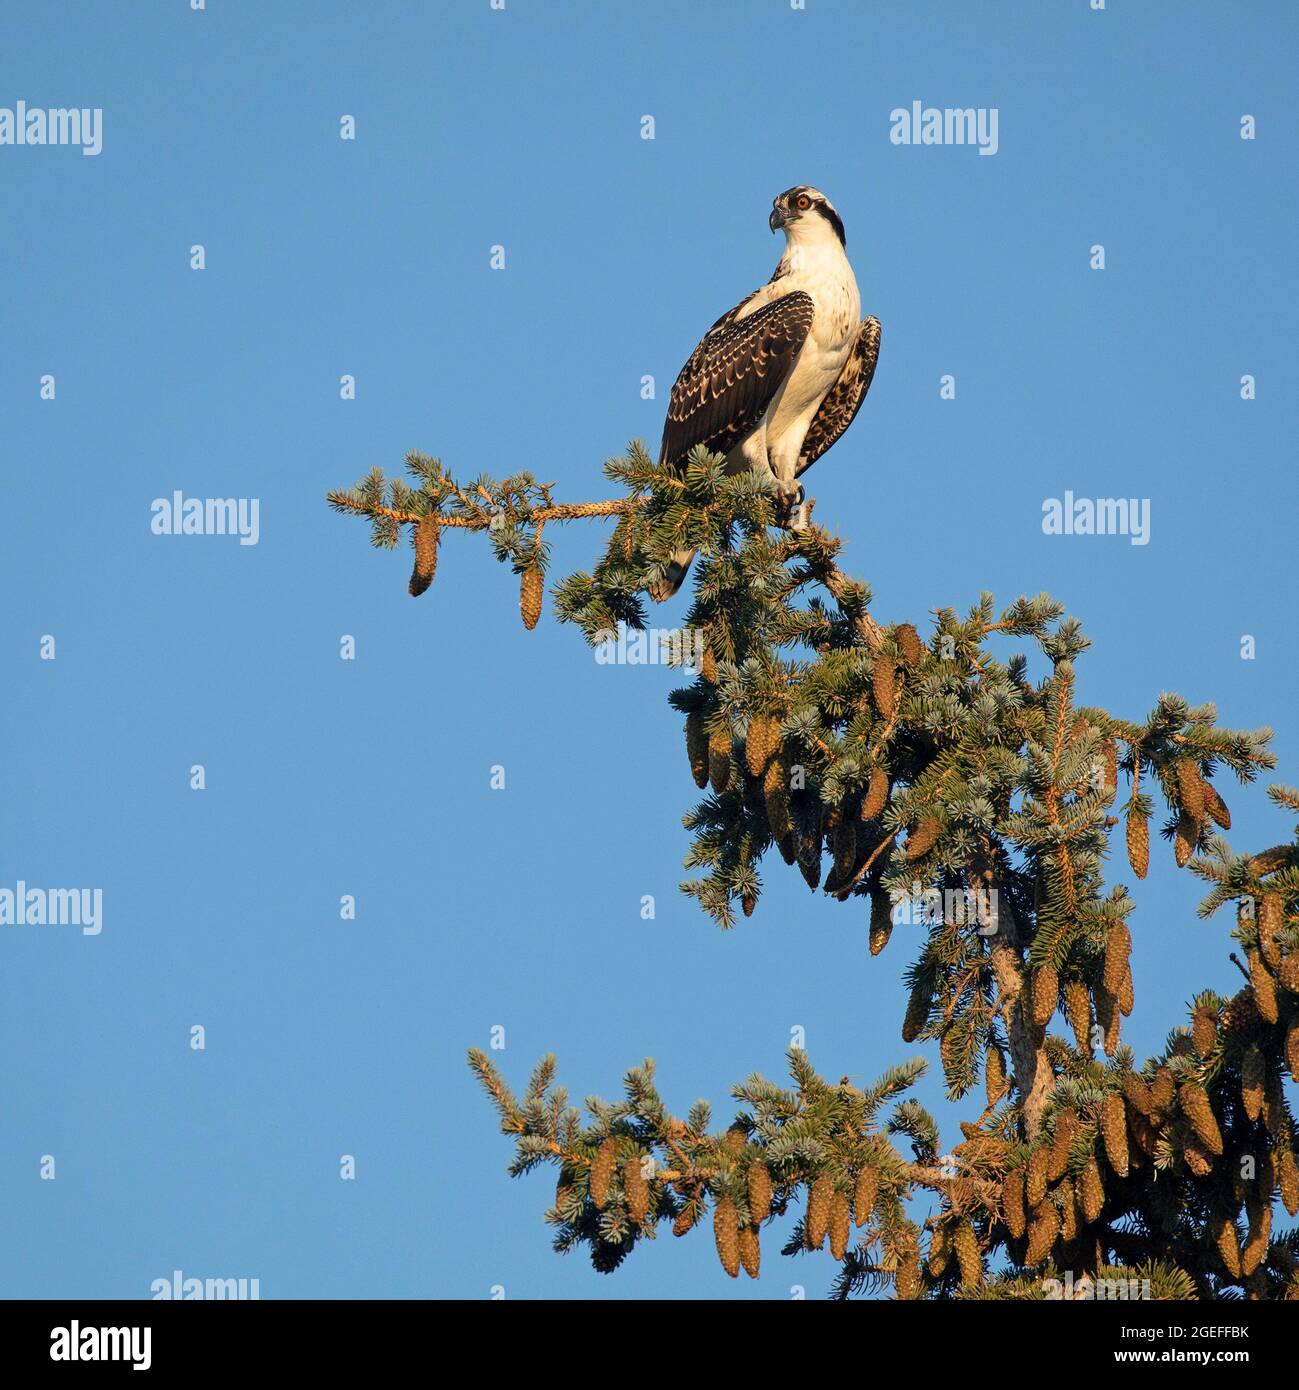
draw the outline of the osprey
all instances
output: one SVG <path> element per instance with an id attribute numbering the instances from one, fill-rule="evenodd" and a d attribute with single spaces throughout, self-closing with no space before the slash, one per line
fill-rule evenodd
<path id="1" fill-rule="evenodd" d="M 673 385 L 659 457 L 660 466 L 680 466 L 696 444 L 725 455 L 728 473 L 751 469 L 775 477 L 784 525 L 802 525 L 803 490 L 796 479 L 838 439 L 855 417 L 873 378 L 881 337 L 880 321 L 870 316 L 859 322 L 860 294 L 846 254 L 844 226 L 832 203 L 815 188 L 798 185 L 775 197 L 768 225 L 785 233 L 786 247 L 771 279 L 715 322 L 697 346 Z M 679 590 L 694 552 L 676 551 L 662 581 L 649 587 L 652 598 L 662 602 Z"/>

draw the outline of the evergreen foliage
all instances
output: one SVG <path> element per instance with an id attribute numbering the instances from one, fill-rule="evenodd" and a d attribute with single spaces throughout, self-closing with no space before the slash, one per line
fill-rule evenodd
<path id="1" fill-rule="evenodd" d="M 481 1051 L 469 1057 L 516 1146 L 511 1173 L 556 1165 L 555 1248 L 587 1247 L 597 1270 L 610 1271 L 665 1224 L 684 1236 L 710 1211 L 717 1254 L 726 1274 L 758 1276 L 762 1226 L 790 1209 L 801 1213 L 784 1254 L 828 1247 L 839 1266 L 834 1295 L 891 1293 L 900 1298 L 1042 1298 L 1046 1279 L 1148 1280 L 1153 1298 L 1299 1298 L 1299 1232 L 1274 1229 L 1276 1206 L 1299 1215 L 1296 1127 L 1283 1082 L 1299 1078 L 1299 837 L 1252 855 L 1231 850 L 1224 774 L 1245 785 L 1274 765 L 1269 732 L 1222 729 L 1213 708 L 1163 693 L 1142 721 L 1077 704 L 1075 669 L 1090 640 L 1050 597 L 1021 598 L 999 613 L 986 593 L 966 613 L 940 609 L 924 634 L 910 622 L 883 627 L 870 615 L 871 590 L 838 569 L 839 542 L 820 526 L 778 530 L 770 485 L 697 449 L 682 474 L 660 472 L 639 442 L 604 469 L 626 494 L 609 502 L 559 505 L 529 473 L 459 487 L 434 459 L 408 456 L 414 487 L 376 472 L 329 502 L 371 520 L 375 545 L 392 547 L 409 524 L 417 552 L 412 594 L 432 583 L 439 535 L 448 529 L 487 530 L 495 555 L 520 577 L 524 624 L 535 625 L 548 557 L 542 527 L 592 515 L 618 518 L 600 562 L 552 589 L 558 616 L 598 644 L 618 625 L 646 626 L 645 592 L 680 548 L 700 551 L 686 627 L 703 637 L 704 659 L 670 701 L 685 720 L 686 768 L 707 792 L 685 819 L 694 836 L 684 888 L 722 928 L 756 911 L 766 871 L 784 862 L 816 890 L 861 910 L 873 955 L 885 950 L 898 912 L 921 922 L 923 939 L 908 971 L 903 1041 L 936 1041 L 949 1097 L 967 1097 L 983 1079 L 982 1110 L 945 1155 L 933 1119 L 905 1093 L 925 1068 L 920 1059 L 889 1071 L 867 1091 L 819 1077 L 802 1051 L 790 1051 L 790 1087 L 753 1076 L 732 1091 L 741 1109 L 722 1129 L 701 1102 L 682 1120 L 665 1110 L 650 1061 L 628 1073 L 622 1102 L 586 1101 L 586 1124 L 544 1058 L 519 1100 Z M 1117 839 L 1136 879 L 1146 876 L 1153 817 L 1176 862 L 1210 884 L 1202 916 L 1233 904 L 1244 984 L 1231 998 L 1200 994 L 1159 1055 L 1139 1063 L 1120 1036 L 1133 1007 L 1131 895 L 1104 875 Z M 938 1194 L 939 1211 L 918 1225 L 905 1204 L 921 1188 Z M 1299 791 L 1270 788 L 1278 809 L 1299 815 Z M 988 648 L 991 638 L 1014 638 L 1020 648 L 1003 660 Z"/>

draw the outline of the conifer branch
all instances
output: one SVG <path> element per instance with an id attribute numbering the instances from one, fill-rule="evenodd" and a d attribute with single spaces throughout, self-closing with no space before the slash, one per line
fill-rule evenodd
<path id="1" fill-rule="evenodd" d="M 840 541 L 819 525 L 779 529 L 769 485 L 698 450 L 682 474 L 665 474 L 638 443 L 604 468 L 626 497 L 565 505 L 529 474 L 462 485 L 421 454 L 408 457 L 416 488 L 376 473 L 328 500 L 340 511 L 368 517 L 375 545 L 393 546 L 410 524 L 417 555 L 412 594 L 432 582 L 441 528 L 482 531 L 519 578 L 524 625 L 536 624 L 547 557 L 543 525 L 604 515 L 616 522 L 599 562 L 553 588 L 557 615 L 598 648 L 614 630 L 646 627 L 643 596 L 682 549 L 699 552 L 685 629 L 700 640 L 671 704 L 685 719 L 687 765 L 704 797 L 689 815 L 688 893 L 724 928 L 757 910 L 765 867 L 779 858 L 816 889 L 867 909 L 871 954 L 885 950 L 901 921 L 913 949 L 903 1041 L 935 1041 L 952 1099 L 984 1081 L 987 1104 L 947 1162 L 932 1118 L 903 1098 L 882 1126 L 875 1110 L 912 1084 L 919 1068 L 895 1068 L 869 1093 L 823 1081 L 802 1053 L 790 1053 L 791 1091 L 754 1077 L 733 1091 L 745 1108 L 719 1133 L 702 1103 L 678 1120 L 659 1101 L 649 1062 L 628 1074 L 625 1102 L 591 1101 L 585 1127 L 544 1062 L 519 1101 L 482 1053 L 470 1059 L 516 1147 L 511 1173 L 557 1164 L 556 1248 L 587 1245 L 597 1269 L 612 1270 L 663 1219 L 684 1235 L 710 1210 L 717 1255 L 728 1275 L 758 1271 L 760 1229 L 799 1202 L 790 1253 L 828 1244 L 840 1268 L 832 1294 L 893 1292 L 899 1297 L 1033 1296 L 1028 1271 L 1067 1266 L 1099 1278 L 1119 1264 L 1141 1271 L 1167 1296 L 1299 1298 L 1299 1234 L 1271 1235 L 1274 1193 L 1291 1216 L 1299 1215 L 1299 1138 L 1283 1078 L 1299 1079 L 1299 839 L 1237 855 L 1224 838 L 1232 817 L 1219 787 L 1228 772 L 1243 786 L 1274 765 L 1269 732 L 1222 729 L 1213 706 L 1162 694 L 1144 721 L 1077 704 L 1077 664 L 1090 640 L 1049 596 L 1022 597 L 998 615 L 985 593 L 965 616 L 939 609 L 927 637 L 909 622 L 883 626 L 870 614 L 870 589 L 839 568 Z M 1210 884 L 1201 917 L 1234 903 L 1243 987 L 1229 1000 L 1204 992 L 1161 1053 L 1139 1066 L 1121 1037 L 1133 1008 L 1131 896 L 1105 879 L 1118 825 L 1133 876 L 1146 877 L 1150 821 L 1162 800 L 1174 861 Z M 903 1204 L 921 1186 L 939 1194 L 940 1209 L 918 1227 Z M 1271 788 L 1277 809 L 1299 813 L 1299 791 Z M 1028 679 L 1034 651 L 1051 665 L 1044 681 Z M 1000 657 L 991 638 L 1025 648 Z"/>

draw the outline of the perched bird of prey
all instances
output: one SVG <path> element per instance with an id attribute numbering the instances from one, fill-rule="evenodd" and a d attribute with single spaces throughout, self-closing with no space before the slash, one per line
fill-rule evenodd
<path id="1" fill-rule="evenodd" d="M 844 226 L 831 202 L 816 188 L 799 185 L 775 197 L 768 225 L 785 233 L 786 247 L 771 279 L 715 322 L 694 350 L 673 386 L 659 456 L 660 466 L 680 466 L 696 444 L 725 456 L 729 473 L 751 469 L 775 476 L 785 525 L 801 525 L 803 492 L 796 479 L 846 431 L 865 397 L 875 369 L 882 331 L 874 316 L 860 321 L 860 294 L 846 254 Z M 651 597 L 662 602 L 680 589 L 694 551 L 676 551 L 661 583 L 651 586 Z"/>

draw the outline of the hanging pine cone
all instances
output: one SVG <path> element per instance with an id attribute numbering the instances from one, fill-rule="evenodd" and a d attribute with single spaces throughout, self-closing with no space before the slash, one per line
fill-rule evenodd
<path id="1" fill-rule="evenodd" d="M 741 900 L 741 904 L 743 915 L 747 918 L 752 916 L 756 907 L 757 899 L 755 894 L 750 890 L 746 890 L 742 893 Z"/>
<path id="2" fill-rule="evenodd" d="M 554 1204 L 556 1208 L 561 1208 L 567 1204 L 573 1191 L 572 1174 L 566 1169 L 562 1167 L 556 1183 L 555 1200 Z"/>
<path id="3" fill-rule="evenodd" d="M 936 1279 L 941 1277 L 947 1266 L 950 1252 L 949 1228 L 945 1225 L 940 1224 L 932 1231 L 927 1262 L 931 1276 Z"/>
<path id="4" fill-rule="evenodd" d="M 1217 791 L 1212 784 L 1206 781 L 1204 785 L 1206 809 L 1211 819 L 1220 827 L 1225 830 L 1230 830 L 1232 826 L 1232 819 L 1228 808 Z"/>
<path id="5" fill-rule="evenodd" d="M 760 1160 L 753 1160 L 749 1165 L 747 1178 L 750 1221 L 756 1226 L 761 1224 L 770 1214 L 773 1190 L 769 1171 L 765 1163 Z"/>
<path id="6" fill-rule="evenodd" d="M 1147 1082 L 1136 1073 L 1129 1071 L 1122 1076 L 1122 1086 L 1125 1097 L 1134 1110 L 1145 1116 L 1151 1115 L 1155 1107 L 1151 1089 Z"/>
<path id="7" fill-rule="evenodd" d="M 692 773 L 696 786 L 702 789 L 708 785 L 709 777 L 709 741 L 703 713 L 695 710 L 686 717 L 686 746 Z"/>
<path id="8" fill-rule="evenodd" d="M 1033 1021 L 1038 1027 L 1044 1027 L 1050 1020 L 1056 1009 L 1059 992 L 1058 974 L 1054 966 L 1046 961 L 1034 972 L 1031 990 L 1031 1013 Z"/>
<path id="9" fill-rule="evenodd" d="M 1248 1230 L 1241 1252 L 1242 1271 L 1247 1277 L 1260 1267 L 1269 1246 L 1272 1221 L 1271 1204 L 1266 1200 L 1256 1200 L 1247 1204 Z"/>
<path id="10" fill-rule="evenodd" d="M 589 1181 L 590 1196 L 597 1207 L 602 1208 L 608 1203 L 610 1184 L 617 1163 L 618 1140 L 611 1135 L 603 1141 L 597 1150 L 591 1162 Z"/>
<path id="11" fill-rule="evenodd" d="M 1002 1210 L 1006 1225 L 1012 1236 L 1017 1239 L 1023 1236 L 1026 1229 L 1025 1193 L 1024 1169 L 1015 1169 L 1006 1173 L 1002 1182 Z"/>
<path id="12" fill-rule="evenodd" d="M 1284 925 L 1284 907 L 1281 895 L 1275 892 L 1269 892 L 1264 894 L 1258 908 L 1257 923 L 1260 952 L 1266 964 L 1275 969 L 1281 960 L 1277 937 Z"/>
<path id="13" fill-rule="evenodd" d="M 1128 1119 L 1130 1128 L 1142 1153 L 1153 1159 L 1157 1154 L 1159 1138 L 1155 1127 L 1147 1117 L 1139 1112 L 1130 1110 Z"/>
<path id="14" fill-rule="evenodd" d="M 731 763 L 731 750 L 732 742 L 729 730 L 723 727 L 712 732 L 709 741 L 709 779 L 715 794 L 720 796 L 725 793 L 730 784 L 732 768 Z"/>
<path id="15" fill-rule="evenodd" d="M 1157 1071 L 1155 1078 L 1151 1085 L 1151 1091 L 1152 1099 L 1159 1110 L 1168 1110 L 1175 1098 L 1175 1079 L 1170 1069 L 1166 1066 L 1161 1066 Z"/>
<path id="16" fill-rule="evenodd" d="M 1073 1182 L 1067 1177 L 1061 1181 L 1059 1188 L 1061 1196 L 1061 1237 L 1066 1244 L 1072 1244 L 1077 1238 L 1079 1230 L 1077 1205 Z"/>
<path id="17" fill-rule="evenodd" d="M 914 1242 L 909 1242 L 906 1246 L 899 1249 L 895 1274 L 895 1290 L 899 1300 L 908 1301 L 916 1297 L 920 1290 L 919 1271 L 919 1252 Z"/>
<path id="18" fill-rule="evenodd" d="M 423 515 L 413 528 L 414 566 L 407 589 L 412 597 L 420 597 L 430 586 L 436 573 L 440 532 L 436 513 L 430 512 Z"/>
<path id="19" fill-rule="evenodd" d="M 1258 951 L 1251 949 L 1246 952 L 1255 1005 L 1261 1018 L 1268 1024 L 1276 1024 L 1279 1017 L 1276 983 Z"/>
<path id="20" fill-rule="evenodd" d="M 844 818 L 835 828 L 832 840 L 833 858 L 833 867 L 826 885 L 827 891 L 832 891 L 831 884 L 840 885 L 851 876 L 856 861 L 856 824 L 853 820 Z"/>
<path id="21" fill-rule="evenodd" d="M 1285 1052 L 1287 1064 L 1290 1070 L 1292 1079 L 1299 1084 L 1299 1013 L 1292 1016 L 1288 1025 L 1285 1038 Z"/>
<path id="22" fill-rule="evenodd" d="M 779 842 L 792 833 L 792 824 L 789 805 L 789 790 L 790 766 L 787 755 L 783 752 L 769 764 L 764 775 L 764 792 L 768 822 L 774 839 Z"/>
<path id="23" fill-rule="evenodd" d="M 1192 821 L 1197 822 L 1203 820 L 1206 812 L 1205 786 L 1195 760 L 1189 757 L 1181 757 L 1175 760 L 1175 774 L 1177 779 L 1179 800 L 1185 812 Z"/>
<path id="24" fill-rule="evenodd" d="M 734 1279 L 738 1277 L 741 1262 L 738 1218 L 734 1204 L 729 1196 L 723 1196 L 714 1207 L 714 1232 L 716 1249 L 720 1261 L 727 1274 Z"/>
<path id="25" fill-rule="evenodd" d="M 1178 1090 L 1179 1103 L 1202 1145 L 1211 1154 L 1217 1156 L 1223 1152 L 1223 1142 L 1219 1127 L 1207 1094 L 1202 1086 L 1194 1082 L 1184 1082 Z"/>
<path id="26" fill-rule="evenodd" d="M 1193 855 L 1198 837 L 1198 823 L 1188 814 L 1184 812 L 1179 816 L 1174 837 L 1175 861 L 1179 868 L 1184 867 Z"/>
<path id="27" fill-rule="evenodd" d="M 1289 864 L 1294 853 L 1294 846 L 1290 844 L 1274 846 L 1251 858 L 1249 867 L 1252 874 L 1259 878 L 1278 871 Z"/>
<path id="28" fill-rule="evenodd" d="M 717 673 L 716 660 L 711 645 L 705 645 L 700 658 L 699 674 L 704 681 L 711 685 L 717 685 Z"/>
<path id="29" fill-rule="evenodd" d="M 628 1211 L 632 1219 L 639 1225 L 643 1222 L 648 1212 L 650 1203 L 650 1189 L 642 1170 L 642 1157 L 638 1152 L 632 1152 L 625 1157 L 623 1163 L 623 1188 L 626 1198 Z"/>
<path id="30" fill-rule="evenodd" d="M 742 1266 L 749 1277 L 755 1280 L 759 1278 L 761 1257 L 759 1233 L 755 1226 L 744 1226 L 739 1229 L 738 1236 L 739 1254 Z"/>
<path id="31" fill-rule="evenodd" d="M 901 623 L 895 630 L 895 639 L 907 665 L 914 668 L 920 665 L 927 651 L 915 627 L 909 623 Z"/>
<path id="32" fill-rule="evenodd" d="M 1148 817 L 1139 814 L 1134 810 L 1128 816 L 1126 826 L 1126 837 L 1127 851 L 1130 865 L 1137 878 L 1144 879 L 1147 873 L 1149 861 L 1149 834 Z"/>
<path id="33" fill-rule="evenodd" d="M 675 1237 L 681 1237 L 687 1234 L 697 1222 L 699 1211 L 697 1203 L 691 1202 L 682 1208 L 675 1219 L 672 1230 Z"/>
<path id="34" fill-rule="evenodd" d="M 860 816 L 861 820 L 868 821 L 877 818 L 887 805 L 889 790 L 889 779 L 884 770 L 877 766 L 872 770 L 862 805 Z"/>
<path id="35" fill-rule="evenodd" d="M 857 1178 L 853 1202 L 855 1224 L 859 1227 L 865 1224 L 872 1214 L 876 1198 L 878 1182 L 878 1172 L 874 1167 L 866 1166 L 861 1169 Z"/>
<path id="36" fill-rule="evenodd" d="M 833 1195 L 833 1187 L 829 1174 L 819 1174 L 810 1186 L 805 1224 L 805 1233 L 807 1249 L 820 1249 L 824 1241 L 830 1218 L 830 1211 Z"/>
<path id="37" fill-rule="evenodd" d="M 985 1094 L 988 1106 L 992 1106 L 998 1103 L 1006 1093 L 1006 1068 L 1004 1056 L 996 1045 L 987 1048 L 985 1067 Z"/>
<path id="38" fill-rule="evenodd" d="M 819 817 L 813 816 L 814 824 L 805 826 L 798 840 L 797 860 L 801 872 L 809 888 L 815 893 L 820 883 L 822 862 L 821 858 L 822 844 Z"/>
<path id="39" fill-rule="evenodd" d="M 1048 1181 L 1052 1183 L 1057 1182 L 1064 1174 L 1067 1168 L 1070 1151 L 1077 1131 L 1076 1113 L 1072 1107 L 1066 1107 L 1057 1114 L 1049 1152 L 1048 1173 Z"/>
<path id="40" fill-rule="evenodd" d="M 892 913 L 893 909 L 891 899 L 887 891 L 877 884 L 870 890 L 871 910 L 869 934 L 869 949 L 872 956 L 879 955 L 887 944 L 893 929 Z"/>
<path id="41" fill-rule="evenodd" d="M 1126 923 L 1120 920 L 1111 926 L 1106 942 L 1103 975 L 1103 985 L 1108 992 L 1117 996 L 1127 973 L 1131 946 L 1131 935 Z"/>
<path id="42" fill-rule="evenodd" d="M 756 778 L 762 777 L 770 761 L 780 747 L 779 723 L 768 715 L 759 714 L 751 717 L 748 724 L 745 745 L 746 764 L 751 775 Z"/>
<path id="43" fill-rule="evenodd" d="M 1103 771 L 1102 794 L 1104 804 L 1108 806 L 1112 803 L 1117 793 L 1118 777 L 1118 762 L 1117 743 L 1115 739 L 1111 738 L 1104 741 L 1101 750 Z"/>
<path id="44" fill-rule="evenodd" d="M 968 1221 L 961 1221 L 957 1226 L 953 1236 L 953 1246 L 959 1266 L 962 1286 L 978 1285 L 982 1283 L 982 1263 L 976 1233 Z"/>
<path id="45" fill-rule="evenodd" d="M 1040 1143 L 1030 1154 L 1026 1172 L 1026 1185 L 1025 1194 L 1028 1205 L 1035 1208 L 1041 1204 L 1047 1190 L 1050 1161 L 1049 1149 Z"/>
<path id="46" fill-rule="evenodd" d="M 1299 995 L 1299 950 L 1281 959 L 1278 969 L 1278 979 L 1282 987 L 1291 994 Z"/>
<path id="47" fill-rule="evenodd" d="M 1288 1148 L 1278 1149 L 1277 1174 L 1282 1202 L 1288 1214 L 1293 1218 L 1299 1215 L 1299 1165 L 1292 1150 Z"/>
<path id="48" fill-rule="evenodd" d="M 1239 1280 L 1243 1274 L 1238 1230 L 1233 1219 L 1227 1215 L 1221 1219 L 1217 1226 L 1215 1237 L 1216 1246 L 1224 1267 L 1233 1279 Z"/>
<path id="49" fill-rule="evenodd" d="M 1110 1165 L 1119 1176 L 1126 1176 L 1129 1170 L 1129 1157 L 1125 1106 L 1121 1095 L 1116 1092 L 1108 1092 L 1101 1102 L 1100 1119 L 1106 1155 Z"/>
<path id="50" fill-rule="evenodd" d="M 1191 1033 L 1192 1045 L 1197 1055 L 1202 1059 L 1208 1057 L 1216 1047 L 1218 1039 L 1218 1024 L 1217 1011 L 1207 1004 L 1201 1004 L 1193 1010 Z"/>
<path id="51" fill-rule="evenodd" d="M 1118 1000 L 1104 990 L 1103 986 L 1096 991 L 1095 1002 L 1097 1023 L 1104 1035 L 1103 1045 L 1106 1055 L 1113 1056 L 1119 1045 L 1122 1015 Z"/>
<path id="52" fill-rule="evenodd" d="M 922 981 L 918 981 L 911 991 L 901 1033 L 904 1042 L 911 1043 L 919 1036 L 927 1021 L 931 1002 L 929 987 Z"/>
<path id="53" fill-rule="evenodd" d="M 881 654 L 877 654 L 874 664 L 872 675 L 873 690 L 876 707 L 884 718 L 890 719 L 895 712 L 897 695 L 896 669 L 891 659 Z"/>
<path id="54" fill-rule="evenodd" d="M 1129 963 L 1117 995 L 1116 1000 L 1120 1013 L 1126 1017 L 1131 1016 L 1135 1002 L 1134 988 L 1131 968 Z"/>
<path id="55" fill-rule="evenodd" d="M 906 859 L 915 860 L 928 853 L 937 840 L 941 830 L 941 821 L 935 815 L 924 818 L 911 832 L 906 843 Z"/>
<path id="56" fill-rule="evenodd" d="M 1203 1178 L 1212 1173 L 1212 1158 L 1199 1138 L 1193 1132 L 1183 1136 L 1182 1157 L 1188 1168 L 1195 1176 Z"/>
<path id="57" fill-rule="evenodd" d="M 520 588 L 520 614 L 526 630 L 534 630 L 542 612 L 544 590 L 544 583 L 542 571 L 538 566 L 532 566 L 522 573 Z"/>
<path id="58" fill-rule="evenodd" d="M 1262 1112 L 1266 1071 L 1263 1055 L 1257 1046 L 1251 1045 L 1243 1056 L 1241 1063 L 1241 1086 L 1242 1104 L 1247 1117 L 1252 1121 L 1256 1121 Z"/>
<path id="59" fill-rule="evenodd" d="M 1029 1224 L 1029 1236 L 1025 1265 L 1030 1268 L 1040 1264 L 1046 1259 L 1060 1232 L 1061 1223 L 1060 1214 L 1052 1202 L 1047 1201 L 1035 1210 Z"/>
<path id="60" fill-rule="evenodd" d="M 1104 1188 L 1098 1163 L 1093 1153 L 1082 1171 L 1078 1195 L 1080 1208 L 1088 1224 L 1094 1223 L 1099 1216 L 1104 1204 Z"/>
<path id="61" fill-rule="evenodd" d="M 846 1253 L 850 1233 L 851 1215 L 848 1193 L 836 1190 L 831 1201 L 828 1229 L 832 1257 L 837 1261 L 841 1261 Z"/>
<path id="62" fill-rule="evenodd" d="M 1091 1008 L 1090 997 L 1086 986 L 1080 979 L 1068 981 L 1064 989 L 1065 1014 L 1073 1032 L 1078 1050 L 1087 1056 L 1091 1056 Z"/>

